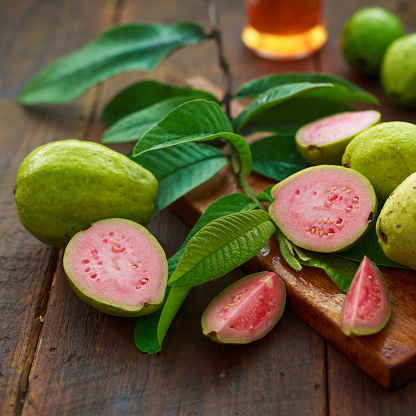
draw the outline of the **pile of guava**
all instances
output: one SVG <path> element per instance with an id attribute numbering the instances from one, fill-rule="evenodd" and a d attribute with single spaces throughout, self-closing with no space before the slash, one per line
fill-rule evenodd
<path id="1" fill-rule="evenodd" d="M 341 38 L 341 51 L 348 65 L 356 72 L 366 77 L 379 78 L 382 88 L 392 102 L 400 106 L 412 108 L 416 108 L 416 33 L 406 34 L 402 23 L 399 17 L 391 11 L 378 6 L 373 6 L 360 9 L 349 18 L 342 29 Z"/>

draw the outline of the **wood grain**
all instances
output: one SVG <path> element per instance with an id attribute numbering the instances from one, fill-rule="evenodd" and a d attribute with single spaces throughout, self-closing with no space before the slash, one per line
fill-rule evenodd
<path id="1" fill-rule="evenodd" d="M 103 18 L 85 25 L 77 31 L 73 29 L 73 23 L 79 16 L 71 1 L 53 2 L 40 2 L 27 0 L 19 2 L 1 2 L 0 24 L 2 28 L 1 45 L 1 55 L 0 140 L 1 144 L 0 161 L 1 176 L 0 213 L 1 238 L 0 243 L 0 352 L 0 415 L 20 414 L 26 392 L 29 373 L 41 330 L 41 316 L 45 315 L 53 275 L 58 261 L 58 251 L 44 245 L 29 235 L 19 223 L 13 197 L 13 193 L 18 167 L 25 156 L 37 146 L 54 140 L 81 136 L 84 132 L 92 105 L 91 93 L 75 104 L 64 107 L 48 108 L 44 105 L 32 109 L 19 107 L 15 101 L 19 90 L 27 79 L 45 65 L 78 47 L 86 39 L 109 24 L 111 20 Z M 85 6 L 85 16 L 91 13 L 92 4 Z M 101 14 L 106 7 L 115 2 L 102 2 Z"/>
<path id="2" fill-rule="evenodd" d="M 132 341 L 135 321 L 106 316 L 97 312 L 79 300 L 69 288 L 59 259 L 53 281 L 35 358 L 32 364 L 28 386 L 22 410 L 22 415 L 45 414 L 73 415 L 108 414 L 226 414 L 268 412 L 272 409 L 280 409 L 287 414 L 291 412 L 302 413 L 306 402 L 316 415 L 325 415 L 327 406 L 326 392 L 325 347 L 322 338 L 292 313 L 287 313 L 278 329 L 263 343 L 238 349 L 218 346 L 201 335 L 200 318 L 203 310 L 214 295 L 232 281 L 242 276 L 242 271 L 236 271 L 220 281 L 195 289 L 183 305 L 166 339 L 163 351 L 157 356 L 148 356 L 139 352 Z M 155 71 L 152 78 L 170 81 L 183 81 L 183 77 L 201 73 L 215 80 L 219 73 L 216 62 L 212 59 L 215 49 L 211 43 L 197 51 L 190 48 L 169 59 L 164 67 Z M 152 3 L 148 8 L 138 7 L 136 2 L 125 2 L 118 14 L 122 20 L 153 18 L 164 23 L 182 17 L 185 9 L 189 18 L 204 20 L 205 6 L 201 3 L 187 9 L 187 2 L 177 2 L 162 8 Z M 154 218 L 149 227 L 169 256 L 178 249 L 189 229 L 182 220 L 167 210 Z M 117 78 L 109 82 L 95 94 L 94 106 L 88 117 L 92 122 L 82 134 L 89 139 L 98 140 L 104 127 L 96 118 L 102 105 L 124 85 L 135 80 L 135 76 L 127 75 L 126 79 Z M 81 18 L 76 24 L 80 31 L 89 22 Z M 77 6 L 82 16 L 85 2 L 78 1 Z M 236 2 L 228 6 L 227 14 L 231 15 Z M 139 78 L 145 78 L 146 74 L 139 74 Z"/>
<path id="3" fill-rule="evenodd" d="M 174 321 L 159 355 L 149 356 L 138 352 L 133 341 L 134 320 L 103 315 L 81 302 L 68 286 L 62 268 L 61 253 L 38 242 L 21 227 L 15 211 L 13 189 L 18 165 L 35 146 L 54 140 L 74 138 L 98 141 L 106 126 L 98 119 L 100 110 L 111 97 L 127 85 L 140 79 L 149 78 L 182 84 L 185 78 L 201 74 L 220 87 L 225 84 L 217 64 L 215 47 L 212 42 L 180 51 L 150 74 L 134 73 L 116 77 L 67 105 L 23 108 L 15 104 L 16 96 L 26 81 L 43 67 L 87 42 L 112 23 L 144 20 L 168 23 L 179 20 L 197 20 L 209 30 L 205 4 L 201 1 L 85 0 L 20 0 L 16 2 L 0 0 L 2 35 L 0 39 L 0 188 L 0 224 L 2 237 L 0 245 L 0 415 L 87 415 L 146 414 L 255 415 L 259 414 L 312 415 L 364 414 L 368 415 L 415 414 L 415 381 L 391 392 L 382 388 L 288 308 L 276 329 L 263 340 L 241 348 L 217 345 L 202 336 L 199 319 L 206 305 L 220 290 L 243 275 L 239 269 L 221 279 L 193 289 Z M 241 0 L 229 0 L 217 4 L 223 28 L 225 50 L 232 69 L 234 88 L 252 78 L 271 73 L 290 71 L 308 72 L 321 70 L 344 76 L 381 96 L 384 119 L 416 121 L 415 114 L 393 107 L 383 95 L 377 82 L 360 79 L 349 70 L 339 54 L 338 35 L 343 19 L 369 1 L 326 2 L 330 40 L 321 53 L 307 59 L 290 62 L 275 62 L 257 58 L 241 44 L 240 33 L 244 18 Z M 149 227 L 169 256 L 178 250 L 190 227 L 168 209 L 154 217 Z M 384 0 L 383 5 L 399 12 L 409 29 L 414 29 L 416 8 L 413 2 Z M 216 193 L 204 191 L 201 200 L 193 200 L 181 214 L 190 223 L 195 221 L 200 211 Z M 306 291 L 310 282 L 291 275 L 282 262 L 280 272 L 301 285 L 291 290 L 289 307 L 301 309 L 296 299 Z M 332 296 L 334 289 L 324 275 L 311 276 L 311 283 L 326 282 L 321 296 Z M 329 322 L 336 320 L 336 311 L 327 311 Z M 268 256 L 277 257 L 272 245 Z M 314 320 L 298 311 L 305 321 Z M 253 177 L 252 185 L 259 186 L 258 178 Z M 122 151 L 130 146 L 114 146 Z M 234 183 L 230 190 L 239 190 Z"/>

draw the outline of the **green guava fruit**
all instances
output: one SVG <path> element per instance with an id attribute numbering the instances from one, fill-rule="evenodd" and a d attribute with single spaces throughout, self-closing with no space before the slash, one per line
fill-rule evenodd
<path id="1" fill-rule="evenodd" d="M 218 343 L 225 344 L 247 344 L 263 337 L 270 332 L 280 319 L 283 313 L 286 301 L 286 289 L 282 280 L 274 272 L 261 272 L 246 276 L 228 287 L 213 299 L 204 312 L 201 321 L 203 332 L 205 336 Z"/>
<path id="2" fill-rule="evenodd" d="M 352 69 L 364 76 L 373 77 L 378 76 L 383 56 L 386 50 L 391 43 L 398 38 L 404 35 L 404 28 L 402 23 L 398 16 L 391 12 L 381 7 L 373 6 L 363 8 L 354 13 L 346 23 L 343 28 L 341 36 L 341 48 L 343 56 Z"/>
<path id="3" fill-rule="evenodd" d="M 407 177 L 414 172 L 416 172 L 416 125 L 411 123 L 395 121 L 389 122 L 381 123 L 366 130 L 354 138 L 348 145 L 344 153 L 342 160 L 342 165 L 360 172 L 370 180 L 379 198 L 387 199 L 391 192 Z"/>
<path id="4" fill-rule="evenodd" d="M 142 224 L 148 223 L 152 216 L 154 200 L 158 189 L 158 184 L 153 174 L 123 155 L 97 143 L 74 140 L 63 140 L 54 142 L 38 147 L 25 158 L 18 171 L 15 192 L 15 200 L 20 221 L 27 230 L 39 240 L 49 245 L 64 248 L 74 234 L 85 229 L 97 220 L 116 217 L 129 219 Z"/>
<path id="5" fill-rule="evenodd" d="M 155 237 L 143 226 L 130 220 L 114 218 L 101 220 L 94 223 L 86 230 L 78 232 L 69 242 L 64 253 L 63 264 L 69 283 L 77 295 L 84 301 L 101 312 L 118 316 L 131 317 L 151 314 L 163 304 L 168 274 L 168 266 L 165 253 Z"/>
<path id="6" fill-rule="evenodd" d="M 376 224 L 376 230 L 379 243 L 385 255 L 392 260 L 403 265 L 416 270 L 416 173 L 413 173 L 400 184 L 392 193 L 383 206 Z"/>
<path id="7" fill-rule="evenodd" d="M 365 111 L 355 111 L 340 113 L 314 121 L 305 125 L 298 130 L 295 137 L 298 150 L 302 156 L 309 164 L 314 165 L 327 164 L 340 165 L 344 151 L 349 142 L 358 134 L 364 130 L 380 122 L 381 116 L 380 112 L 373 110 L 367 110 Z"/>
<path id="8" fill-rule="evenodd" d="M 390 45 L 385 54 L 381 66 L 380 79 L 383 90 L 392 102 L 400 106 L 412 108 L 416 108 L 416 33 L 401 37 L 396 40 Z"/>
<path id="9" fill-rule="evenodd" d="M 272 188 L 271 194 L 275 201 L 269 206 L 269 214 L 278 227 L 287 238 L 299 247 L 313 251 L 326 253 L 346 250 L 361 239 L 374 219 L 377 207 L 377 199 L 372 185 L 364 176 L 357 172 L 340 166 L 326 165 L 321 165 L 304 169 L 290 176 L 279 183 Z"/>
<path id="10" fill-rule="evenodd" d="M 383 277 L 378 267 L 365 256 L 364 257 L 351 284 L 342 306 L 341 313 L 341 328 L 344 334 L 348 336 L 353 335 L 369 335 L 379 332 L 388 323 L 391 313 L 391 305 L 389 292 Z"/>

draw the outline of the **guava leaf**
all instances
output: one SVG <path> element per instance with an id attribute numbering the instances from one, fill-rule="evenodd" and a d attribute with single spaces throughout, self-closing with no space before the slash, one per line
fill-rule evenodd
<path id="1" fill-rule="evenodd" d="M 189 292 L 191 288 L 181 287 L 168 287 L 163 308 L 150 315 L 139 318 L 135 328 L 134 338 L 137 348 L 143 352 L 153 354 L 160 351 L 165 336 L 169 327 L 181 305 Z M 169 276 L 171 276 L 178 264 L 187 244 L 194 235 L 207 224 L 220 217 L 236 212 L 241 212 L 253 209 L 256 205 L 245 195 L 236 193 L 237 194 L 229 194 L 219 198 L 208 207 L 199 219 L 176 254 L 171 257 L 168 262 L 169 272 Z"/>
<path id="2" fill-rule="evenodd" d="M 228 163 L 228 159 L 220 149 L 191 142 L 176 146 L 167 148 L 161 148 L 151 152 L 144 153 L 138 156 L 132 157 L 134 161 L 153 173 L 158 181 L 159 185 L 159 190 L 155 199 L 154 208 L 155 213 L 160 211 L 182 196 L 209 179 Z"/>
<path id="3" fill-rule="evenodd" d="M 179 97 L 172 97 L 137 111 L 131 113 L 119 120 L 106 130 L 101 139 L 102 143 L 118 143 L 136 141 L 140 140 L 143 135 L 165 117 L 172 110 L 182 104 L 195 98 L 188 96 L 181 96 Z"/>
<path id="4" fill-rule="evenodd" d="M 203 98 L 212 101 L 219 102 L 216 97 L 208 92 L 187 87 L 166 84 L 151 80 L 147 80 L 136 83 L 130 86 L 115 96 L 104 108 L 101 115 L 101 119 L 107 123 L 112 124 L 129 114 L 170 98 L 184 96 L 196 98 Z"/>
<path id="5" fill-rule="evenodd" d="M 273 132 L 283 136 L 293 137 L 299 128 L 308 123 L 318 119 L 342 112 L 353 111 L 354 108 L 345 103 L 318 97 L 310 97 L 305 94 L 292 98 L 266 110 L 251 118 L 249 122 L 245 124 L 241 131 L 241 134 L 251 134 L 257 132 Z"/>
<path id="6" fill-rule="evenodd" d="M 66 103 L 78 97 L 93 86 L 118 74 L 130 71 L 149 71 L 153 69 L 164 59 L 178 49 L 185 46 L 199 44 L 207 38 L 201 26 L 191 22 L 180 22 L 169 25 L 134 23 L 116 26 L 103 33 L 88 44 L 44 69 L 30 80 L 21 91 L 19 97 L 19 103 L 26 105 L 33 105 L 41 103 L 52 103 L 57 104 Z"/>
<path id="7" fill-rule="evenodd" d="M 231 214 L 213 221 L 200 230 L 191 240 L 188 244 L 177 268 L 167 284 L 174 286 L 195 286 L 220 277 L 252 258 L 266 243 L 270 236 L 277 230 L 266 211 L 260 210 L 253 210 L 247 212 Z"/>
<path id="8" fill-rule="evenodd" d="M 326 272 L 331 279 L 338 287 L 342 292 L 347 292 L 358 268 L 357 264 L 349 260 L 329 254 L 313 252 L 305 250 L 306 255 L 311 259 L 306 262 L 299 258 L 299 262 L 303 265 L 321 268 Z"/>
<path id="9" fill-rule="evenodd" d="M 221 138 L 226 140 L 231 143 L 239 158 L 240 168 L 239 174 L 243 176 L 247 176 L 251 173 L 252 162 L 251 153 L 247 142 L 240 136 L 233 133 L 232 125 L 218 103 L 201 99 L 197 99 L 185 103 L 174 109 L 154 127 L 147 132 L 139 141 L 136 145 L 133 151 L 134 156 L 153 150 L 195 141 L 206 141 Z"/>
<path id="10" fill-rule="evenodd" d="M 329 89 L 334 88 L 334 84 L 324 83 L 315 83 L 302 82 L 298 83 L 280 85 L 270 89 L 259 95 L 242 111 L 238 115 L 233 121 L 233 125 L 236 132 L 240 132 L 244 127 L 248 123 L 255 117 L 268 109 L 297 96 L 313 90 L 322 89 Z"/>
<path id="11" fill-rule="evenodd" d="M 257 197 L 259 201 L 261 201 L 273 203 L 274 199 L 271 194 L 271 189 L 276 185 L 274 184 L 268 186 L 267 187 L 258 193 Z"/>
<path id="12" fill-rule="evenodd" d="M 143 316 L 139 318 L 136 324 L 134 334 L 134 339 L 136 347 L 141 351 L 150 354 L 154 354 L 160 351 L 161 347 L 158 341 L 157 330 L 160 318 L 162 312 L 161 308 L 152 314 Z"/>
<path id="13" fill-rule="evenodd" d="M 335 255 L 343 258 L 359 262 L 363 260 L 364 256 L 366 256 L 373 261 L 376 265 L 381 266 L 393 267 L 398 268 L 408 268 L 395 262 L 386 257 L 382 250 L 380 245 L 379 245 L 376 232 L 375 227 L 372 227 L 368 232 L 364 238 L 351 248 L 343 252 L 337 253 Z"/>
<path id="14" fill-rule="evenodd" d="M 277 181 L 281 181 L 292 174 L 310 166 L 301 156 L 296 147 L 295 141 L 293 137 L 288 137 L 272 136 L 253 142 L 250 146 L 253 159 L 253 169 L 254 171 Z"/>
<path id="15" fill-rule="evenodd" d="M 333 89 L 325 90 L 316 90 L 306 94 L 333 100 L 360 102 L 374 104 L 379 104 L 378 98 L 351 82 L 339 77 L 332 75 L 320 73 L 285 73 L 281 74 L 269 75 L 252 80 L 240 86 L 235 95 L 235 99 L 254 97 L 266 91 L 271 88 L 289 83 L 309 82 L 310 83 L 330 83 L 335 84 Z"/>
<path id="16" fill-rule="evenodd" d="M 302 268 L 301 264 L 299 262 L 296 258 L 294 254 L 293 248 L 290 241 L 286 239 L 286 238 L 283 234 L 279 229 L 277 229 L 276 234 L 277 239 L 279 244 L 279 248 L 283 258 L 290 267 L 299 272 Z"/>

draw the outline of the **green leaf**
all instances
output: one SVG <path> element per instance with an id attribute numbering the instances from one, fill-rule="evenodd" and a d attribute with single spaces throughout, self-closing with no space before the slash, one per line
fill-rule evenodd
<path id="1" fill-rule="evenodd" d="M 241 131 L 246 124 L 252 120 L 252 119 L 268 109 L 292 98 L 310 91 L 318 89 L 329 89 L 334 88 L 334 84 L 324 83 L 316 83 L 316 84 L 305 82 L 297 83 L 281 85 L 270 89 L 261 94 L 242 111 L 238 115 L 234 120 L 233 124 L 236 132 Z"/>
<path id="2" fill-rule="evenodd" d="M 301 170 L 309 166 L 301 156 L 297 149 L 293 137 L 286 137 L 272 136 L 253 142 L 250 146 L 253 159 L 253 170 L 265 176 L 277 181 L 281 181 L 292 174 Z"/>
<path id="3" fill-rule="evenodd" d="M 279 244 L 279 248 L 283 258 L 290 267 L 299 272 L 302 268 L 301 264 L 299 262 L 296 258 L 294 254 L 293 248 L 291 243 L 284 235 L 279 229 L 277 229 L 276 234 L 277 239 Z"/>
<path id="4" fill-rule="evenodd" d="M 374 227 L 372 227 L 363 239 L 351 248 L 346 251 L 334 254 L 337 256 L 347 259 L 359 262 L 363 261 L 364 255 L 366 256 L 379 266 L 383 266 L 399 268 L 406 268 L 406 267 L 395 262 L 386 257 L 381 248 L 378 242 L 377 235 Z"/>
<path id="5" fill-rule="evenodd" d="M 151 80 L 145 80 L 132 85 L 121 92 L 108 103 L 103 110 L 101 115 L 101 119 L 109 124 L 112 124 L 129 114 L 170 98 L 183 96 L 197 98 L 203 98 L 209 100 L 218 102 L 218 99 L 213 95 L 205 91 L 193 89 L 192 88 L 166 84 Z"/>
<path id="6" fill-rule="evenodd" d="M 161 346 L 168 330 L 170 326 L 180 307 L 191 289 L 187 287 L 172 287 L 167 298 L 162 310 L 159 321 L 157 327 L 157 333 L 156 331 L 158 345 Z"/>
<path id="7" fill-rule="evenodd" d="M 105 32 L 88 44 L 51 65 L 36 75 L 24 87 L 19 96 L 19 103 L 26 105 L 33 105 L 41 103 L 66 103 L 78 97 L 93 86 L 118 74 L 130 71 L 149 71 L 153 69 L 164 59 L 181 47 L 198 44 L 207 38 L 201 25 L 189 22 L 180 22 L 171 25 L 151 24 L 127 24 L 114 27 Z"/>
<path id="8" fill-rule="evenodd" d="M 310 260 L 306 262 L 301 259 L 298 261 L 303 265 L 321 268 L 326 272 L 331 279 L 338 287 L 342 292 L 347 292 L 358 268 L 357 264 L 349 260 L 329 254 L 318 253 L 304 250 L 310 259 Z"/>
<path id="9" fill-rule="evenodd" d="M 136 347 L 141 351 L 149 354 L 153 354 L 158 352 L 161 350 L 161 346 L 158 341 L 157 330 L 161 314 L 162 314 L 162 308 L 150 315 L 146 315 L 139 318 L 136 324 L 134 334 L 134 339 Z"/>
<path id="10" fill-rule="evenodd" d="M 143 352 L 151 354 L 159 352 L 168 329 L 176 314 L 191 288 L 181 287 L 167 287 L 167 296 L 163 308 L 151 315 L 140 317 L 136 325 L 134 337 L 137 348 Z M 220 217 L 236 212 L 241 212 L 253 209 L 256 205 L 246 196 L 242 194 L 229 194 L 219 198 L 211 204 L 201 216 L 176 254 L 168 260 L 169 276 L 171 276 L 178 264 L 187 244 L 194 235 L 207 224 Z"/>
<path id="11" fill-rule="evenodd" d="M 185 96 L 173 97 L 132 113 L 122 118 L 116 122 L 109 128 L 105 132 L 101 139 L 102 143 L 118 143 L 136 141 L 140 140 L 143 135 L 165 117 L 173 109 L 186 102 L 193 99 L 193 97 Z"/>
<path id="12" fill-rule="evenodd" d="M 204 141 L 222 138 L 230 142 L 236 151 L 240 164 L 240 174 L 247 177 L 251 171 L 252 161 L 250 149 L 246 141 L 240 136 L 233 133 L 232 125 L 218 103 L 201 100 L 194 100 L 185 103 L 174 109 L 162 120 L 154 127 L 145 134 L 136 145 L 133 151 L 133 157 L 146 152 L 162 148 L 169 147 L 193 141 Z"/>
<path id="13" fill-rule="evenodd" d="M 269 75 L 251 80 L 240 87 L 234 97 L 238 99 L 250 97 L 254 97 L 270 89 L 280 85 L 303 82 L 318 83 L 330 83 L 335 84 L 333 89 L 322 91 L 319 90 L 308 93 L 314 96 L 324 96 L 324 98 L 334 100 L 360 102 L 374 104 L 378 104 L 379 100 L 373 95 L 353 83 L 342 78 L 332 75 L 320 73 L 284 73 L 286 74 Z"/>
<path id="14" fill-rule="evenodd" d="M 266 211 L 260 210 L 231 214 L 213 221 L 207 225 L 196 234 L 188 244 L 176 270 L 171 277 L 168 283 L 173 286 L 192 286 L 199 285 L 222 276 L 252 258 L 266 243 L 270 236 L 277 230 Z"/>
<path id="15" fill-rule="evenodd" d="M 250 119 L 244 126 L 241 131 L 242 134 L 251 134 L 257 132 L 272 132 L 291 137 L 295 136 L 298 129 L 311 121 L 338 113 L 355 110 L 349 105 L 344 103 L 317 97 L 310 97 L 305 95 L 297 96 L 281 103 L 262 112 Z"/>
<path id="16" fill-rule="evenodd" d="M 178 264 L 188 243 L 193 237 L 198 232 L 206 225 L 219 218 L 233 213 L 249 211 L 255 208 L 257 204 L 252 202 L 247 196 L 239 193 L 233 193 L 220 197 L 208 206 L 197 222 L 176 254 L 170 258 L 168 263 L 169 267 L 169 276 L 171 276 Z"/>
<path id="17" fill-rule="evenodd" d="M 176 146 L 167 148 L 161 148 L 151 152 L 144 153 L 138 156 L 132 157 L 134 161 L 150 171 L 154 174 L 159 183 L 159 190 L 155 201 L 154 212 L 158 212 L 166 207 L 179 198 L 206 181 L 216 174 L 219 170 L 227 164 L 228 160 L 222 151 L 215 148 L 191 142 Z"/>
<path id="18" fill-rule="evenodd" d="M 274 199 L 271 194 L 271 189 L 276 185 L 274 184 L 268 186 L 267 187 L 258 193 L 257 198 L 261 201 L 273 203 Z"/>

